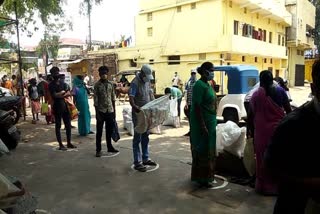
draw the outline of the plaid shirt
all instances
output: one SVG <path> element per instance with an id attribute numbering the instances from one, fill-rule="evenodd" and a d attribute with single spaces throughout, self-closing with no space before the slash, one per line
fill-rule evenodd
<path id="1" fill-rule="evenodd" d="M 187 84 L 186 86 L 187 94 L 187 105 L 190 106 L 192 105 L 192 93 L 195 82 L 196 84 L 196 79 L 190 79 Z"/>
<path id="2" fill-rule="evenodd" d="M 109 113 L 113 113 L 114 111 L 113 106 L 113 102 L 115 102 L 115 90 L 113 85 L 112 82 L 108 81 L 109 80 L 103 81 L 99 80 L 94 86 L 94 105 L 97 109 L 99 111 L 104 113 L 108 112 Z"/>

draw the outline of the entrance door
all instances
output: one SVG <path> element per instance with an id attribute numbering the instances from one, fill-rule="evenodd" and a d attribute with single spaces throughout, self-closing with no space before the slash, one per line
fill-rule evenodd
<path id="1" fill-rule="evenodd" d="M 296 64 L 295 69 L 295 86 L 304 86 L 305 69 L 305 65 L 302 65 Z"/>

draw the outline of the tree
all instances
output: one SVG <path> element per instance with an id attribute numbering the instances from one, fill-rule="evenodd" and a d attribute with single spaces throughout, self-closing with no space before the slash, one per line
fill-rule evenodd
<path id="1" fill-rule="evenodd" d="M 88 16 L 89 26 L 88 25 L 89 31 L 89 37 L 88 50 L 91 50 L 91 17 L 92 5 L 95 4 L 99 4 L 104 0 L 83 0 L 80 4 L 80 14 L 87 16 Z"/>
<path id="2" fill-rule="evenodd" d="M 59 45 L 59 41 L 60 37 L 56 35 L 46 35 L 46 38 L 41 40 L 38 45 L 36 49 L 36 51 L 38 55 L 38 57 L 42 57 L 43 55 L 43 54 L 47 53 L 50 57 L 56 59 L 56 58 L 58 54 Z"/>
<path id="3" fill-rule="evenodd" d="M 50 23 L 55 23 L 57 18 L 64 19 L 65 17 L 62 7 L 63 1 L 61 0 L 44 0 L 46 1 L 38 0 L 5 0 L 3 4 L 0 8 L 0 16 L 8 18 L 12 18 L 15 10 L 15 1 L 17 8 L 17 17 L 19 20 L 19 26 L 22 31 L 28 33 L 28 35 L 32 35 L 32 31 L 33 32 L 38 30 L 38 25 L 37 21 L 38 15 L 42 23 L 46 26 L 52 24 Z M 52 17 L 57 17 L 53 20 Z M 29 26 L 33 29 L 28 29 Z M 10 29 L 12 28 L 7 28 Z"/>

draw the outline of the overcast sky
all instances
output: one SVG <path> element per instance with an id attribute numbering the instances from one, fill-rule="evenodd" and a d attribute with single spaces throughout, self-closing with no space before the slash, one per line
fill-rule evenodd
<path id="1" fill-rule="evenodd" d="M 134 17 L 138 12 L 138 0 L 104 0 L 102 4 L 97 6 L 93 6 L 91 18 L 92 28 L 92 40 L 110 41 L 119 40 L 121 35 L 126 35 L 127 37 L 134 36 Z M 63 7 L 68 17 L 72 17 L 73 27 L 73 31 L 68 31 L 64 32 L 59 36 L 62 38 L 77 38 L 81 39 L 85 41 L 88 35 L 88 21 L 87 17 L 79 15 L 79 8 L 80 0 L 68 0 L 68 5 Z M 43 30 L 39 30 L 30 38 L 25 35 L 21 32 L 21 46 L 37 45 L 40 40 L 43 36 Z"/>

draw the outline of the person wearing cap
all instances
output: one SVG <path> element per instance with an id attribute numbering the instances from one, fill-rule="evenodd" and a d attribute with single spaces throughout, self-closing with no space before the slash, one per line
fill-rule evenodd
<path id="1" fill-rule="evenodd" d="M 213 79 L 214 75 L 213 73 L 214 67 L 211 62 L 204 62 L 197 70 L 201 77 L 194 85 L 192 95 L 192 103 L 190 115 L 190 137 L 192 160 L 191 181 L 196 182 L 199 186 L 208 188 L 212 187 L 212 182 L 214 179 L 214 170 L 216 154 L 216 126 L 217 122 L 216 118 L 217 102 L 217 98 L 213 89 L 208 82 Z"/>
<path id="2" fill-rule="evenodd" d="M 187 94 L 186 103 L 185 107 L 184 108 L 185 113 L 188 118 L 190 124 L 190 112 L 192 101 L 192 93 L 193 87 L 196 81 L 197 81 L 196 74 L 196 70 L 194 69 L 191 70 L 191 75 L 185 87 L 185 90 Z M 184 136 L 190 136 L 190 129 L 189 132 Z"/>
<path id="3" fill-rule="evenodd" d="M 68 110 L 67 105 L 65 101 L 65 98 L 71 96 L 71 94 L 69 90 L 68 91 L 69 87 L 67 84 L 60 81 L 60 76 L 59 71 L 60 71 L 58 67 L 52 67 L 50 70 L 51 76 L 53 77 L 53 81 L 48 85 L 51 96 L 53 100 L 53 110 L 55 118 L 55 131 L 57 140 L 59 144 L 59 150 L 66 150 L 65 146 L 62 143 L 61 134 L 60 130 L 61 128 L 61 120 L 62 118 L 65 126 L 67 139 L 67 148 L 75 148 L 77 147 L 72 144 L 71 143 L 71 116 Z"/>
<path id="4" fill-rule="evenodd" d="M 169 87 L 165 88 L 165 93 L 166 95 L 170 95 L 173 99 L 177 98 L 177 106 L 178 116 L 180 119 L 181 108 L 182 94 L 181 90 L 175 87 Z"/>
<path id="5" fill-rule="evenodd" d="M 94 86 L 94 105 L 96 113 L 97 126 L 96 141 L 96 157 L 101 157 L 102 153 L 101 152 L 101 141 L 103 130 L 104 122 L 105 124 L 106 136 L 107 148 L 108 152 L 112 153 L 116 153 L 120 152 L 113 147 L 111 139 L 112 133 L 114 126 L 114 122 L 116 117 L 115 98 L 115 90 L 112 82 L 108 80 L 108 74 L 109 70 L 107 66 L 102 66 L 98 68 L 100 79 Z"/>
<path id="6" fill-rule="evenodd" d="M 142 66 L 141 71 L 136 74 L 136 77 L 132 81 L 130 85 L 129 95 L 130 103 L 132 107 L 132 117 L 134 128 L 137 124 L 137 116 L 136 114 L 140 112 L 140 108 L 149 102 L 154 99 L 153 91 L 152 90 L 150 81 L 154 79 L 152 73 L 152 68 L 146 64 Z M 157 164 L 149 158 L 148 143 L 149 145 L 149 130 L 142 134 L 140 134 L 134 131 L 133 143 L 133 147 L 134 169 L 142 172 L 146 172 L 146 166 L 156 166 Z M 142 156 L 140 150 L 140 144 L 141 142 Z"/>

